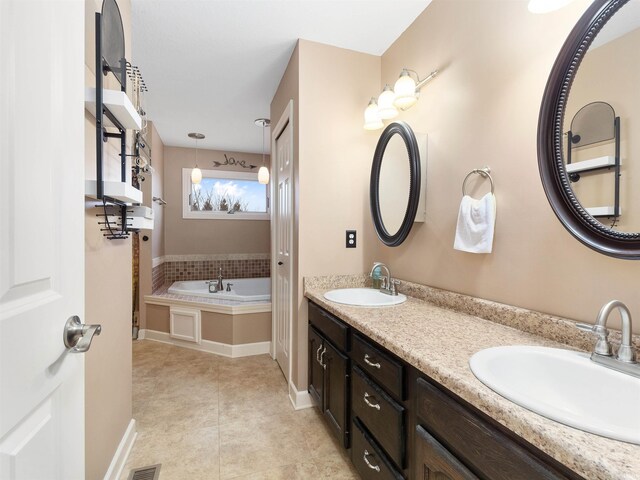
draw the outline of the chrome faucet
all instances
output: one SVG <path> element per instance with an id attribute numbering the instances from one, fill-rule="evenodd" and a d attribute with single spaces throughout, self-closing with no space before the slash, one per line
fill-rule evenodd
<path id="1" fill-rule="evenodd" d="M 373 266 L 370 272 L 369 276 L 372 277 L 374 272 L 376 268 L 385 269 L 387 275 L 382 277 L 381 282 L 380 292 L 385 293 L 391 295 L 397 295 L 397 287 L 401 282 L 398 280 L 391 277 L 390 270 L 384 263 L 380 262 L 374 262 Z"/>
<path id="2" fill-rule="evenodd" d="M 224 289 L 223 283 L 222 266 L 221 268 L 220 266 L 219 271 L 216 288 L 217 291 L 223 291 Z"/>
<path id="3" fill-rule="evenodd" d="M 640 378 L 640 365 L 636 361 L 636 355 L 633 346 L 631 345 L 632 329 L 632 321 L 630 312 L 627 306 L 619 300 L 612 300 L 602 307 L 597 317 L 595 325 L 584 324 L 580 323 L 576 324 L 578 329 L 598 335 L 598 339 L 593 352 L 591 356 L 591 360 L 606 367 Z M 621 344 L 615 357 L 613 357 L 611 344 L 608 339 L 609 330 L 605 327 L 610 314 L 614 309 L 618 309 L 620 313 L 622 321 L 622 335 Z"/>

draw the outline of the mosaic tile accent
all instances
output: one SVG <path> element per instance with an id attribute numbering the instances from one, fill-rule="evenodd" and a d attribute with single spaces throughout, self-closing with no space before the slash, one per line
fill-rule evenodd
<path id="1" fill-rule="evenodd" d="M 178 261 L 164 262 L 164 283 L 171 283 L 175 281 L 208 280 L 216 278 L 220 267 L 225 278 L 255 278 L 270 277 L 270 259 L 225 260 Z"/>
<path id="2" fill-rule="evenodd" d="M 165 267 L 164 263 L 160 263 L 162 264 L 156 266 L 152 268 L 152 292 L 154 292 L 163 286 L 165 282 Z"/>

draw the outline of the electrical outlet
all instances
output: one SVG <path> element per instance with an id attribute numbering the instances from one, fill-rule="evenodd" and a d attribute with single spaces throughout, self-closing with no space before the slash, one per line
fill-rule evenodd
<path id="1" fill-rule="evenodd" d="M 356 236 L 356 230 L 346 230 L 346 248 L 356 248 L 357 242 L 356 244 L 357 239 Z"/>

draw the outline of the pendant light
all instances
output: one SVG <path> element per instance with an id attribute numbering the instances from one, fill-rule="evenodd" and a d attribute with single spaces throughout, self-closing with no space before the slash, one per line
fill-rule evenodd
<path id="1" fill-rule="evenodd" d="M 191 180 L 193 184 L 199 184 L 202 180 L 202 173 L 198 166 L 197 160 L 198 144 L 198 140 L 201 140 L 205 138 L 205 135 L 198 133 L 188 133 L 188 137 L 195 139 L 196 144 L 195 153 L 195 166 L 192 170 L 191 175 Z"/>
<path id="2" fill-rule="evenodd" d="M 270 126 L 270 119 L 264 118 L 260 118 L 255 120 L 255 124 L 263 128 L 262 135 L 262 165 L 258 172 L 258 180 L 260 184 L 269 184 L 269 177 L 270 177 L 268 168 L 265 163 L 265 141 L 264 139 L 265 129 Z"/>

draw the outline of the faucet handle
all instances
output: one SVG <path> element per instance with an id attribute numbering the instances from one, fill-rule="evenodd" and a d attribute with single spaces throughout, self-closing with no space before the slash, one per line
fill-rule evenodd
<path id="1" fill-rule="evenodd" d="M 580 330 L 595 334 L 599 337 L 594 349 L 594 353 L 605 356 L 612 356 L 612 348 L 608 338 L 609 331 L 603 326 L 597 324 L 593 325 L 581 323 L 576 323 L 576 327 Z"/>
<path id="2" fill-rule="evenodd" d="M 389 283 L 389 289 L 392 295 L 397 295 L 397 286 L 401 284 L 401 281 L 397 279 L 393 278 L 390 278 Z"/>

